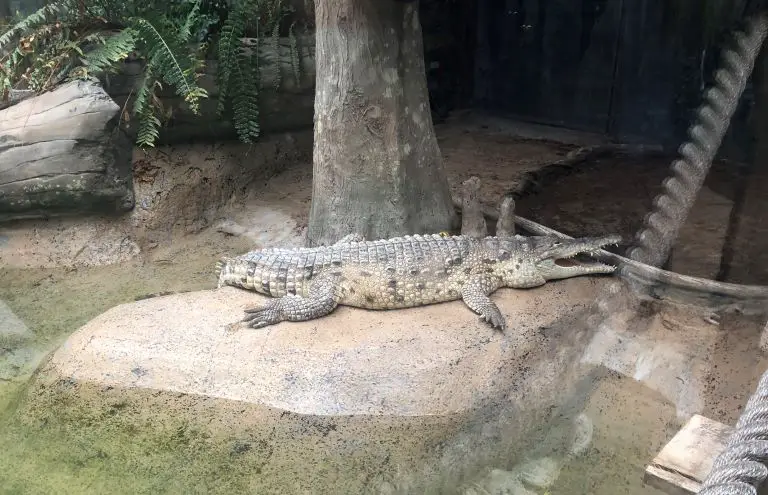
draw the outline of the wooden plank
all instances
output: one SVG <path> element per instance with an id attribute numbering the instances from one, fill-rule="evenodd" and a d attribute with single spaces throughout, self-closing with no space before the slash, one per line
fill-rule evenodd
<path id="1" fill-rule="evenodd" d="M 701 488 L 701 484 L 710 471 L 715 458 L 724 448 L 727 440 L 734 428 L 699 415 L 694 415 L 660 452 L 646 468 L 644 478 L 644 482 L 671 495 L 686 495 L 698 493 Z"/>

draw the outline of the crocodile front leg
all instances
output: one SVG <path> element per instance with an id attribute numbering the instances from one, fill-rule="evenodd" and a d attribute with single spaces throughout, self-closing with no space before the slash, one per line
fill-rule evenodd
<path id="1" fill-rule="evenodd" d="M 462 288 L 461 293 L 462 299 L 468 307 L 481 316 L 481 320 L 488 322 L 495 328 L 498 328 L 503 331 L 506 330 L 506 320 L 495 303 L 489 299 L 489 295 L 499 287 L 498 283 L 494 281 L 491 277 L 485 276 L 468 281 Z"/>
<path id="2" fill-rule="evenodd" d="M 324 274 L 312 281 L 306 297 L 290 294 L 283 297 L 269 300 L 264 306 L 245 310 L 246 316 L 243 320 L 249 327 L 258 329 L 284 321 L 305 321 L 322 317 L 328 315 L 337 307 L 343 296 L 343 290 L 340 284 L 340 277 L 328 274 Z"/>

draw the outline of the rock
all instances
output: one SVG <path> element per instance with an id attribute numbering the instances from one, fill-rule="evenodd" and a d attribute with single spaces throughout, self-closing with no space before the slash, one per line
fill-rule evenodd
<path id="1" fill-rule="evenodd" d="M 127 137 L 118 129 L 120 107 L 106 94 L 99 84 L 88 81 L 72 81 L 51 92 L 22 101 L 0 112 L 0 221 L 28 218 L 46 218 L 52 216 L 95 211 L 107 213 L 128 211 L 133 208 L 134 200 L 131 165 L 132 147 Z"/>
<path id="2" fill-rule="evenodd" d="M 7 381 L 31 374 L 45 355 L 45 352 L 30 345 L 26 345 L 15 349 L 8 349 L 0 345 L 0 381 Z"/>
<path id="3" fill-rule="evenodd" d="M 186 242 L 185 235 L 202 233 L 222 219 L 230 219 L 231 234 L 253 242 L 227 242 L 226 249 L 246 250 L 255 245 L 291 245 L 304 241 L 296 219 L 308 204 L 311 193 L 311 165 L 308 173 L 302 164 L 311 163 L 312 129 L 296 134 L 264 135 L 254 144 L 231 143 L 222 145 L 196 144 L 136 151 L 134 166 L 136 177 L 134 188 L 137 206 L 130 212 L 120 215 L 91 215 L 22 220 L 0 226 L 0 265 L 19 268 L 65 266 L 100 266 L 128 261 L 158 246 L 164 247 Z M 267 179 L 276 174 L 266 190 L 264 186 Z"/>
<path id="4" fill-rule="evenodd" d="M 477 482 L 472 483 L 462 491 L 462 495 L 538 495 L 534 492 L 526 489 L 521 482 L 517 473 L 498 469 L 491 469 L 484 478 Z"/>
<path id="5" fill-rule="evenodd" d="M 494 332 L 460 302 L 394 311 L 369 311 L 342 306 L 324 319 L 298 323 L 287 322 L 260 331 L 238 326 L 245 308 L 260 304 L 263 298 L 253 293 L 233 288 L 168 295 L 118 306 L 102 314 L 74 333 L 54 355 L 50 364 L 62 377 L 120 387 L 144 387 L 262 404 L 302 414 L 326 415 L 367 414 L 422 415 L 466 411 L 511 384 L 498 382 L 503 370 L 513 371 L 526 364 L 538 368 L 540 360 L 547 358 L 539 348 L 544 338 L 540 332 L 554 325 L 560 313 L 567 314 L 589 301 L 597 282 L 587 279 L 573 279 L 526 291 L 503 290 L 497 293 L 511 325 L 507 333 Z M 564 342 L 562 349 L 550 351 L 569 352 Z"/>
<path id="6" fill-rule="evenodd" d="M 317 493 L 447 493 L 483 472 L 487 466 L 506 466 L 536 451 L 542 433 L 550 434 L 553 424 L 565 423 L 556 452 L 568 452 L 572 420 L 582 409 L 602 369 L 580 363 L 580 357 L 594 332 L 584 324 L 585 314 L 606 278 L 582 278 L 556 282 L 531 290 L 501 290 L 492 296 L 508 319 L 510 328 L 504 333 L 491 329 L 459 301 L 404 310 L 372 311 L 342 306 L 325 318 L 299 323 L 288 322 L 258 330 L 238 326 L 244 308 L 260 304 L 265 298 L 233 287 L 156 297 L 118 306 L 100 315 L 71 335 L 38 372 L 19 414 L 35 425 L 50 421 L 77 432 L 58 418 L 83 418 L 78 424 L 87 424 L 93 439 L 129 430 L 143 442 L 180 422 L 210 440 L 210 459 L 218 452 L 242 451 L 247 444 L 273 454 L 248 467 L 262 473 L 251 480 L 248 489 L 262 493 L 306 492 Z M 214 462 L 197 468 L 209 473 L 221 468 Z M 44 404 L 56 404 L 55 415 L 50 414 Z"/>
<path id="7" fill-rule="evenodd" d="M 216 231 L 233 236 L 243 236 L 253 243 L 252 249 L 259 249 L 274 246 L 289 247 L 300 247 L 304 245 L 304 240 L 296 220 L 279 208 L 257 204 L 252 201 L 244 211 L 233 213 L 233 218 L 225 218 L 216 225 Z"/>
<path id="8" fill-rule="evenodd" d="M 580 455 L 586 451 L 592 440 L 593 428 L 592 421 L 583 413 L 579 413 L 569 425 L 572 430 L 570 446 L 563 452 L 546 445 L 546 440 L 537 446 L 537 450 L 548 450 L 552 454 L 541 457 L 532 457 L 515 466 L 511 470 L 495 469 L 487 469 L 485 474 L 478 479 L 467 483 L 462 491 L 463 495 L 535 495 L 546 492 L 557 480 L 564 464 L 575 456 Z M 549 431 L 544 437 L 559 436 L 557 432 Z"/>
<path id="9" fill-rule="evenodd" d="M 0 264 L 7 267 L 26 268 L 36 266 L 100 266 L 127 261 L 135 258 L 142 252 L 130 227 L 114 218 L 95 216 L 89 216 L 86 218 L 64 217 L 47 220 L 33 220 L 14 222 L 0 230 L 7 241 L 0 243 Z"/>
<path id="10" fill-rule="evenodd" d="M 562 460 L 551 457 L 545 457 L 529 461 L 521 465 L 518 469 L 521 481 L 525 484 L 540 489 L 545 489 L 551 486 L 558 479 L 562 465 Z"/>
<path id="11" fill-rule="evenodd" d="M 568 457 L 576 457 L 584 454 L 592 443 L 594 432 L 594 427 L 593 423 L 589 417 L 582 413 L 575 418 L 574 423 L 573 441 L 568 453 Z"/>
<path id="12" fill-rule="evenodd" d="M 216 231 L 229 235 L 234 236 L 240 236 L 246 233 L 246 229 L 244 227 L 230 219 L 225 219 L 215 224 Z"/>
<path id="13" fill-rule="evenodd" d="M 261 212 L 249 211 L 248 195 L 269 196 L 271 203 L 262 205 L 268 210 L 292 205 L 288 197 L 293 198 L 298 190 L 311 190 L 311 175 L 298 175 L 305 184 L 288 184 L 289 189 L 269 193 L 270 189 L 284 184 L 274 177 L 289 168 L 302 169 L 291 165 L 311 163 L 313 135 L 311 129 L 291 135 L 265 134 L 259 137 L 258 142 L 248 145 L 242 143 L 214 144 L 195 143 L 136 152 L 134 163 L 136 174 L 135 190 L 137 207 L 130 213 L 130 222 L 137 236 L 149 240 L 166 243 L 170 236 L 198 233 L 226 219 L 241 225 L 248 231 L 259 226 Z M 248 232 L 236 230 L 228 233 L 250 237 Z"/>

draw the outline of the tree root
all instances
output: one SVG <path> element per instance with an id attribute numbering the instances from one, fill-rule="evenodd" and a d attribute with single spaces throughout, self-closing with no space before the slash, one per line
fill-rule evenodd
<path id="1" fill-rule="evenodd" d="M 461 234 L 472 237 L 481 238 L 488 236 L 487 225 L 480 202 L 480 179 L 474 175 L 462 183 L 462 187 L 463 201 L 461 211 Z"/>

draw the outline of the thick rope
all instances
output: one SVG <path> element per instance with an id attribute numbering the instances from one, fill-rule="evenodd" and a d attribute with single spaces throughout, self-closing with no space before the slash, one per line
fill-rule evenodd
<path id="1" fill-rule="evenodd" d="M 749 400 L 723 450 L 714 461 L 711 471 L 703 483 L 699 495 L 757 495 L 758 489 L 768 476 L 768 469 L 765 464 L 768 459 L 768 371 L 762 376 L 755 393 Z"/>
<path id="2" fill-rule="evenodd" d="M 689 140 L 679 147 L 680 158 L 671 164 L 672 174 L 663 183 L 664 192 L 654 199 L 655 211 L 646 217 L 645 228 L 637 237 L 637 246 L 630 250 L 628 258 L 658 267 L 665 261 L 682 225 L 685 221 L 711 166 L 714 157 L 721 144 L 753 68 L 768 30 L 764 15 L 756 15 L 748 21 L 746 33 L 734 32 L 734 47 L 725 49 L 722 54 L 722 66 L 715 74 L 715 84 L 704 93 L 704 102 L 697 111 L 696 121 L 688 130 Z"/>

